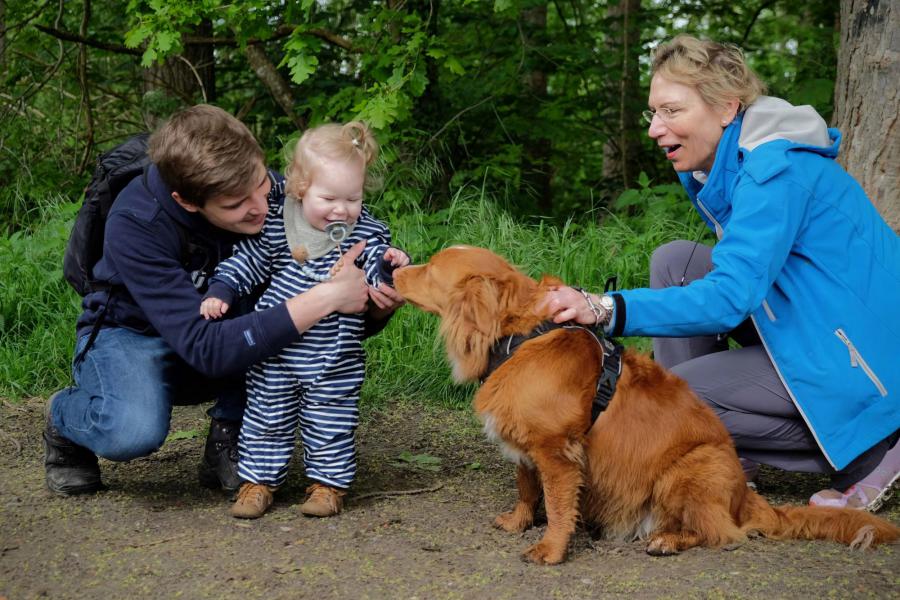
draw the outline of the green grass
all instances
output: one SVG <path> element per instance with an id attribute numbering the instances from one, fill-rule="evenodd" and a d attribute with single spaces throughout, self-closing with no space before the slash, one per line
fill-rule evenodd
<path id="1" fill-rule="evenodd" d="M 477 189 L 459 190 L 450 207 L 436 213 L 408 212 L 389 219 L 395 244 L 409 252 L 415 262 L 421 262 L 440 249 L 459 243 L 490 248 L 536 279 L 545 273 L 556 275 L 568 283 L 601 291 L 607 278 L 617 274 L 620 288 L 647 286 L 649 258 L 656 246 L 678 238 L 699 238 L 705 230 L 698 219 L 682 222 L 667 217 L 672 211 L 660 205 L 650 213 L 626 221 L 611 215 L 601 224 L 570 222 L 561 227 L 546 222 L 526 223 L 517 220 L 483 197 Z M 453 385 L 443 348 L 437 337 L 437 318 L 406 306 L 393 319 L 383 333 L 367 342 L 368 357 L 367 380 L 363 390 L 363 400 L 375 403 L 401 395 L 443 405 L 460 406 L 468 402 L 474 387 Z M 648 351 L 649 339 L 626 339 L 625 344 Z"/>
<path id="2" fill-rule="evenodd" d="M 46 218 L 31 231 L 20 231 L 0 238 L 0 397 L 16 398 L 46 394 L 68 382 L 70 356 L 74 343 L 74 323 L 79 313 L 80 299 L 62 278 L 62 256 L 74 212 L 69 207 L 55 216 Z"/>
<path id="3" fill-rule="evenodd" d="M 609 214 L 601 225 L 572 221 L 560 227 L 545 221 L 519 221 L 484 197 L 479 188 L 462 188 L 447 208 L 430 214 L 406 205 L 397 213 L 375 202 L 372 210 L 390 223 L 395 245 L 408 251 L 417 263 L 441 249 L 458 243 L 491 248 L 535 278 L 547 273 L 592 290 L 601 290 L 607 277 L 616 274 L 621 288 L 646 286 L 649 257 L 655 247 L 674 238 L 697 237 L 702 228 L 696 219 L 685 224 L 676 211 L 659 209 L 624 221 Z M 74 339 L 74 323 L 79 313 L 80 299 L 62 279 L 62 255 L 76 206 L 69 204 L 28 231 L 0 237 L 0 397 L 15 399 L 31 396 L 44 396 L 70 382 L 69 366 Z M 403 307 L 383 332 L 367 342 L 368 357 L 367 380 L 363 390 L 363 400 L 374 405 L 397 396 L 447 406 L 466 405 L 474 387 L 453 385 L 442 345 L 437 338 L 437 319 L 411 307 Z M 648 340 L 625 340 L 646 349 Z"/>

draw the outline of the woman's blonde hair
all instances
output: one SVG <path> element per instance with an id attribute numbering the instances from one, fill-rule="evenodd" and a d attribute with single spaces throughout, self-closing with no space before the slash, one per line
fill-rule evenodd
<path id="1" fill-rule="evenodd" d="M 342 125 L 334 123 L 324 124 L 307 130 L 292 147 L 286 148 L 287 167 L 285 169 L 286 193 L 294 198 L 301 199 L 311 184 L 317 160 L 321 158 L 342 161 L 360 160 L 366 172 L 365 183 L 366 190 L 376 187 L 378 183 L 368 169 L 376 160 L 378 153 L 378 143 L 368 125 L 361 121 L 352 121 Z"/>
<path id="2" fill-rule="evenodd" d="M 678 35 L 669 42 L 661 45 L 654 51 L 651 72 L 651 76 L 658 74 L 671 81 L 694 87 L 707 103 L 714 106 L 722 106 L 732 99 L 738 98 L 741 112 L 766 92 L 766 86 L 747 65 L 742 50 L 734 45 L 701 40 L 688 35 Z"/>

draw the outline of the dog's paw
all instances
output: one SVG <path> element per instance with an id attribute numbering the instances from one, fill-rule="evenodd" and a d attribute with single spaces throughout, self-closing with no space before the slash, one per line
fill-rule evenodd
<path id="1" fill-rule="evenodd" d="M 533 516 L 529 517 L 521 514 L 516 511 L 508 511 L 497 516 L 494 522 L 495 527 L 511 533 L 520 533 L 531 527 L 533 523 Z"/>
<path id="2" fill-rule="evenodd" d="M 557 549 L 544 541 L 541 541 L 528 548 L 522 555 L 522 560 L 541 565 L 551 565 L 558 564 L 564 561 L 566 556 L 566 550 L 565 546 Z"/>
<path id="3" fill-rule="evenodd" d="M 679 552 L 674 536 L 666 535 L 657 535 L 651 539 L 646 549 L 647 553 L 653 556 L 668 556 L 678 554 Z"/>

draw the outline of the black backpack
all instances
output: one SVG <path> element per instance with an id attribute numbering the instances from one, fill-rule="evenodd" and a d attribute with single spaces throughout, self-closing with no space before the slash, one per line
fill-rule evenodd
<path id="1" fill-rule="evenodd" d="M 65 278 L 81 296 L 108 287 L 93 280 L 92 271 L 94 266 L 102 256 L 106 218 L 115 199 L 124 187 L 137 176 L 141 175 L 151 162 L 147 153 L 149 134 L 143 133 L 134 136 L 99 156 L 93 177 L 85 191 L 83 203 L 77 214 L 65 251 L 63 261 L 63 273 Z"/>

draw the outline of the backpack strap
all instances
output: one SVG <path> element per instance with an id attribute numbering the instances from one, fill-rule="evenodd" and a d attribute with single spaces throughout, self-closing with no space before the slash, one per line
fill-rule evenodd
<path id="1" fill-rule="evenodd" d="M 108 283 L 91 281 L 91 291 L 107 291 L 106 301 L 103 305 L 91 330 L 87 343 L 73 360 L 73 367 L 82 361 L 94 343 L 102 327 L 115 291 L 119 287 Z M 179 238 L 180 254 L 180 261 L 182 265 L 187 266 L 191 256 L 191 251 L 196 245 L 192 244 L 186 227 L 177 221 L 172 219 Z M 147 191 L 152 195 L 148 182 L 148 176 L 149 164 L 142 171 L 142 183 Z"/>
<path id="2" fill-rule="evenodd" d="M 108 309 L 113 288 L 111 286 L 107 291 L 107 301 L 103 306 L 92 328 L 87 342 L 84 347 L 74 359 L 73 362 L 73 369 L 83 360 L 89 350 L 92 346 L 96 339 L 102 326 L 104 320 Z"/>

